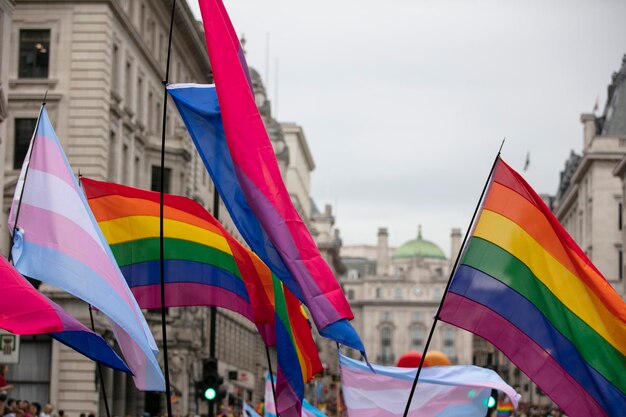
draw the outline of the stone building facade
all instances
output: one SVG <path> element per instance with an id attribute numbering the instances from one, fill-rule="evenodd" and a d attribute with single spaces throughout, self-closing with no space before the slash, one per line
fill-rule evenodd
<path id="1" fill-rule="evenodd" d="M 148 189 L 160 187 L 160 154 L 163 95 L 162 79 L 165 69 L 171 0 L 0 0 L 0 153 L 4 202 L 0 200 L 0 231 L 5 230 L 7 214 L 17 178 L 43 97 L 47 90 L 47 112 L 75 172 L 96 179 L 112 181 Z M 96 377 L 95 364 L 45 336 L 22 337 L 22 359 L 18 366 L 11 366 L 9 379 L 18 386 L 11 395 L 44 403 L 51 402 L 71 416 L 92 411 L 104 415 L 100 382 Z M 314 165 L 302 128 L 292 123 L 282 125 L 271 116 L 270 103 L 257 71 L 251 70 L 256 101 L 271 138 L 283 176 L 298 210 L 312 230 L 322 230 L 325 258 L 337 260 L 338 243 L 328 217 L 314 213 L 310 195 L 309 175 Z M 202 360 L 209 356 L 209 308 L 170 308 L 167 317 L 170 378 L 175 396 L 174 411 L 182 415 L 206 413 L 206 405 L 195 397 L 194 383 L 201 378 Z M 216 353 L 230 401 L 240 403 L 242 399 L 254 403 L 261 400 L 267 366 L 264 346 L 254 326 L 244 318 L 227 310 L 218 309 Z M 168 104 L 164 187 L 167 192 L 191 197 L 212 211 L 214 187 L 171 100 Z M 184 1 L 177 1 L 169 82 L 211 82 L 211 71 L 200 26 Z M 163 394 L 138 392 L 127 375 L 105 369 L 104 384 L 113 416 L 141 415 L 145 410 L 154 415 L 165 413 Z M 39 288 L 82 321 L 88 323 L 88 307 L 82 302 L 44 284 Z M 146 316 L 158 344 L 162 345 L 160 313 L 147 311 Z M 96 330 L 113 343 L 114 339 L 103 317 L 96 312 Z M 219 218 L 229 231 L 240 238 L 224 207 L 220 205 Z M 0 238 L 0 249 L 5 256 L 9 247 L 7 231 Z"/>
<path id="2" fill-rule="evenodd" d="M 554 201 L 554 212 L 558 219 L 613 287 L 624 296 L 624 244 L 625 240 L 624 221 L 624 160 L 626 153 L 626 55 L 622 62 L 621 69 L 613 75 L 605 107 L 600 117 L 592 113 L 582 114 L 580 119 L 583 125 L 582 154 L 571 153 L 561 174 L 558 192 Z"/>
<path id="3" fill-rule="evenodd" d="M 370 359 L 379 364 L 394 365 L 403 354 L 410 351 L 422 351 L 450 274 L 451 262 L 437 245 L 422 238 L 421 226 L 416 239 L 392 249 L 388 243 L 388 231 L 384 228 L 379 229 L 377 245 L 345 246 L 341 248 L 341 259 L 346 268 L 346 273 L 340 278 L 356 317 L 354 324 L 364 343 Z M 472 335 L 458 328 L 439 322 L 429 349 L 444 352 L 453 363 L 472 364 Z M 460 250 L 461 234 L 459 229 L 453 229 L 451 236 L 451 251 L 453 259 Z"/>

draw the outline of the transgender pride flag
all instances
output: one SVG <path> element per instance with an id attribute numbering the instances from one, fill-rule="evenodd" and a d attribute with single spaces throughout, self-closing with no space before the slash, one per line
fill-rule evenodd
<path id="1" fill-rule="evenodd" d="M 520 396 L 508 385 L 494 371 L 470 365 L 440 366 L 423 368 L 408 413 L 408 417 L 485 417 L 487 410 L 487 401 L 492 389 L 504 392 L 516 407 Z M 403 415 L 415 375 L 416 369 L 372 365 L 376 373 L 373 373 L 365 363 L 348 358 L 340 354 L 339 359 L 343 394 L 349 417 L 399 417 Z"/>
<path id="2" fill-rule="evenodd" d="M 15 242 L 12 251 L 15 267 L 24 275 L 50 284 L 66 291 L 94 306 L 109 318 L 120 347 L 128 365 L 134 375 L 135 385 L 142 390 L 164 391 L 165 381 L 156 357 L 158 349 L 140 309 L 125 281 L 79 187 L 43 106 L 35 134 L 28 153 L 29 159 L 24 162 L 16 190 L 9 218 L 10 229 L 15 231 Z"/>

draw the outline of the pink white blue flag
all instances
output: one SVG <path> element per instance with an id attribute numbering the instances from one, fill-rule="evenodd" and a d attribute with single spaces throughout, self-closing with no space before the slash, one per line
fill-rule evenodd
<path id="1" fill-rule="evenodd" d="M 100 230 L 72 171 L 48 117 L 46 110 L 42 108 L 36 131 L 29 151 L 30 159 L 24 162 L 16 190 L 9 218 L 10 229 L 15 231 L 15 241 L 12 251 L 15 266 L 24 275 L 50 284 L 66 291 L 94 306 L 108 317 L 127 363 L 134 375 L 135 385 L 142 390 L 162 391 L 165 387 L 164 378 L 156 357 L 158 349 L 142 313 L 124 279 Z"/>
<path id="2" fill-rule="evenodd" d="M 504 392 L 516 408 L 520 397 L 513 388 L 504 382 L 497 373 L 491 370 L 470 365 L 440 366 L 423 368 L 408 413 L 408 417 L 485 417 L 487 410 L 487 402 L 492 389 Z M 377 365 L 373 365 L 374 374 L 365 363 L 351 359 L 340 354 L 339 359 L 343 394 L 349 417 L 399 417 L 403 416 L 416 372 L 414 368 L 400 368 Z"/>

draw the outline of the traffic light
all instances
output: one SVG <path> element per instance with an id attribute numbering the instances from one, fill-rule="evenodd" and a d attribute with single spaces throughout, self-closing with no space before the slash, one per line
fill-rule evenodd
<path id="1" fill-rule="evenodd" d="M 220 387 L 223 382 L 223 377 L 220 376 L 218 372 L 218 360 L 215 358 L 209 358 L 203 362 L 203 374 L 201 382 L 196 386 L 197 394 L 200 398 L 208 401 L 211 403 L 220 400 L 220 396 L 221 392 Z"/>
<path id="2" fill-rule="evenodd" d="M 486 416 L 490 416 L 496 408 L 497 407 L 498 391 L 492 388 L 490 396 L 485 399 L 485 404 L 487 407 L 487 412 Z"/>

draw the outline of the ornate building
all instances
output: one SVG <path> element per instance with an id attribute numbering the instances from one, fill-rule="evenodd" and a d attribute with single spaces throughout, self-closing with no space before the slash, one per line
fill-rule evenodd
<path id="1" fill-rule="evenodd" d="M 157 190 L 160 186 L 160 153 L 163 94 L 162 79 L 165 67 L 171 0 L 22 0 L 16 1 L 0 0 L 0 133 L 4 198 L 1 208 L 0 231 L 5 230 L 8 210 L 21 164 L 28 146 L 43 96 L 46 91 L 48 113 L 74 170 L 86 176 Z M 10 368 L 10 380 L 17 386 L 11 395 L 43 403 L 51 402 L 71 416 L 92 411 L 105 414 L 94 363 L 44 335 L 22 338 L 21 363 Z M 301 216 L 322 240 L 326 258 L 336 261 L 338 249 L 332 225 L 333 219 L 314 211 L 310 198 L 309 176 L 314 164 L 302 128 L 292 123 L 282 125 L 272 117 L 269 103 L 260 76 L 252 69 L 255 98 L 271 138 L 283 176 Z M 206 413 L 206 405 L 196 399 L 194 384 L 201 376 L 203 359 L 209 357 L 209 308 L 170 308 L 167 318 L 167 328 L 171 381 L 176 398 L 173 410 L 182 415 Z M 244 318 L 227 310 L 218 309 L 216 352 L 230 402 L 237 404 L 244 400 L 255 403 L 261 399 L 267 366 L 263 344 L 254 326 Z M 190 197 L 211 209 L 214 187 L 171 101 L 167 113 L 165 179 L 164 187 L 167 192 Z M 184 1 L 179 0 L 175 18 L 170 82 L 211 82 L 211 72 L 201 28 Z M 137 392 L 129 376 L 106 369 L 104 384 L 113 416 L 141 415 L 145 410 L 154 415 L 164 414 L 164 394 Z M 83 302 L 44 284 L 40 288 L 77 318 L 88 323 L 88 308 Z M 160 314 L 148 311 L 146 315 L 158 344 L 162 345 Z M 96 313 L 96 330 L 114 344 L 114 339 L 103 317 Z M 222 205 L 218 216 L 229 232 L 239 236 Z M 1 234 L 0 249 L 7 254 L 8 240 L 6 232 Z"/>
<path id="2" fill-rule="evenodd" d="M 580 119 L 583 125 L 582 155 L 578 155 L 572 151 L 560 176 L 560 183 L 554 205 L 555 215 L 608 281 L 623 295 L 624 259 L 623 251 L 625 238 L 623 221 L 624 213 L 624 159 L 626 155 L 626 66 L 626 56 L 620 70 L 614 74 L 608 89 L 607 101 L 602 115 L 582 114 Z"/>
<path id="3" fill-rule="evenodd" d="M 446 286 L 452 265 L 443 252 L 437 245 L 423 238 L 420 226 L 416 239 L 407 242 L 396 249 L 388 247 L 388 232 L 384 227 L 378 230 L 378 245 L 345 246 L 341 248 L 341 259 L 347 270 L 341 281 L 356 317 L 355 326 L 363 340 L 370 359 L 378 364 L 394 365 L 401 355 L 409 351 L 422 351 L 438 306 Z M 455 363 L 472 364 L 472 334 L 440 322 L 437 327 L 430 349 L 444 352 Z M 459 229 L 452 229 L 451 240 L 451 252 L 454 258 L 460 249 L 461 234 Z"/>

